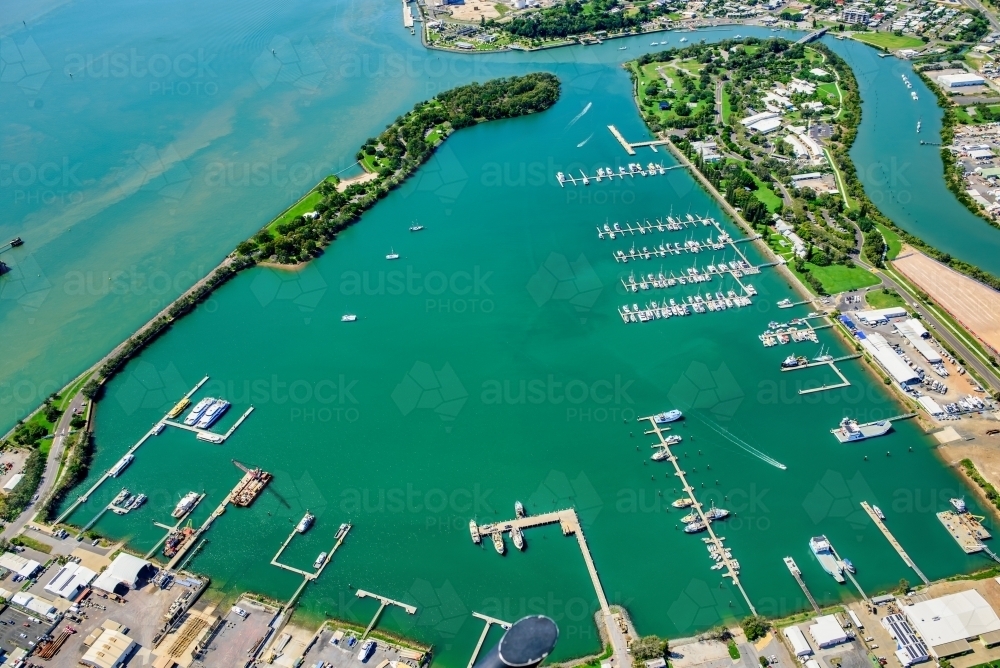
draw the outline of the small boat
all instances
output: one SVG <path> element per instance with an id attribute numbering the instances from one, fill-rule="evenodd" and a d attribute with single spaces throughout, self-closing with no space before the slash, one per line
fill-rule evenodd
<path id="1" fill-rule="evenodd" d="M 654 416 L 654 422 L 658 424 L 664 424 L 676 421 L 682 417 L 682 411 L 674 409 L 666 412 L 663 412 Z"/>
<path id="2" fill-rule="evenodd" d="M 396 253 L 395 254 L 394 249 L 391 248 L 391 252 L 385 256 L 387 260 L 395 260 L 399 259 L 400 255 Z"/>
<path id="3" fill-rule="evenodd" d="M 10 241 L 9 244 L 12 248 L 22 246 L 24 242 L 23 241 L 20 237 L 16 237 Z"/>
<path id="4" fill-rule="evenodd" d="M 687 508 L 693 506 L 693 501 L 689 498 L 681 498 L 674 501 L 671 505 L 675 508 Z"/>
<path id="5" fill-rule="evenodd" d="M 852 562 L 848 558 L 844 558 L 842 561 L 843 566 L 845 571 L 852 574 L 856 573 L 856 569 Z"/>
<path id="6" fill-rule="evenodd" d="M 918 96 L 916 91 L 911 91 L 911 97 L 914 101 L 918 100 Z"/>
<path id="7" fill-rule="evenodd" d="M 296 532 L 302 534 L 306 532 L 313 524 L 316 518 L 307 510 L 305 514 L 296 527 Z"/>
<path id="8" fill-rule="evenodd" d="M 628 47 L 626 46 L 622 46 L 618 48 L 620 51 L 627 50 Z"/>
<path id="9" fill-rule="evenodd" d="M 161 422 L 157 424 L 153 430 L 153 435 L 157 435 L 161 434 L 164 430 L 166 425 L 162 422 Z"/>
<path id="10" fill-rule="evenodd" d="M 134 510 L 138 508 L 144 504 L 148 497 L 144 494 L 138 494 L 128 505 L 128 510 Z"/>
<path id="11" fill-rule="evenodd" d="M 781 368 L 785 369 L 790 368 L 795 368 L 807 364 L 808 360 L 804 356 L 799 356 L 789 355 L 781 364 Z"/>
<path id="12" fill-rule="evenodd" d="M 699 518 L 697 513 L 693 512 L 681 518 L 681 522 L 687 524 L 697 521 Z"/>
<path id="13" fill-rule="evenodd" d="M 699 520 L 699 521 L 694 522 L 686 524 L 684 529 L 685 533 L 691 533 L 689 534 L 698 533 L 707 530 L 707 524 Z"/>
<path id="14" fill-rule="evenodd" d="M 497 531 L 492 534 L 492 540 L 495 548 L 497 552 L 501 555 L 505 554 L 506 546 L 503 537 L 502 531 Z"/>
<path id="15" fill-rule="evenodd" d="M 669 451 L 665 448 L 660 448 L 650 458 L 655 461 L 659 461 L 670 460 L 671 458 Z M 654 445 L 653 447 L 659 447 Z"/>
<path id="16" fill-rule="evenodd" d="M 355 314 L 346 314 L 342 316 L 341 321 L 344 322 L 353 322 L 357 320 L 357 315 Z"/>
<path id="17" fill-rule="evenodd" d="M 922 121 L 918 120 L 916 128 L 916 132 L 919 133 L 920 133 L 921 129 Z"/>
<path id="18" fill-rule="evenodd" d="M 474 519 L 469 521 L 470 532 L 472 539 L 475 544 L 479 544 L 481 540 L 481 536 L 479 532 L 478 525 Z"/>
<path id="19" fill-rule="evenodd" d="M 375 642 L 372 640 L 367 640 L 362 646 L 359 651 L 357 656 L 358 660 L 362 662 L 366 662 L 373 652 L 375 648 Z"/>
<path id="20" fill-rule="evenodd" d="M 525 543 L 523 533 L 519 527 L 513 526 L 510 531 L 512 540 L 514 544 L 517 549 L 523 551 L 525 546 Z"/>
<path id="21" fill-rule="evenodd" d="M 316 559 L 313 564 L 313 568 L 316 569 L 322 568 L 326 561 L 328 556 L 327 552 L 321 552 Z"/>
<path id="22" fill-rule="evenodd" d="M 878 519 L 883 521 L 885 520 L 885 516 L 884 514 L 878 506 L 872 505 L 872 509 L 874 513 Z"/>
<path id="23" fill-rule="evenodd" d="M 680 42 L 683 43 L 688 41 L 686 37 L 680 39 Z"/>
<path id="24" fill-rule="evenodd" d="M 424 226 L 420 225 L 413 225 L 409 227 L 409 231 L 412 232 L 416 232 L 420 231 L 424 229 Z"/>
<path id="25" fill-rule="evenodd" d="M 526 513 L 523 504 L 519 501 L 515 501 L 515 515 L 517 518 L 521 518 L 525 517 Z"/>
<path id="26" fill-rule="evenodd" d="M 334 538 L 339 541 L 345 536 L 352 526 L 350 523 L 342 523 L 339 528 Z"/>

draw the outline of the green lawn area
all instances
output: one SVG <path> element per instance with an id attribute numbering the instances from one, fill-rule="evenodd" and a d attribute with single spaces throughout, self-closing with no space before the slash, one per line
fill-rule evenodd
<path id="1" fill-rule="evenodd" d="M 919 38 L 905 35 L 900 36 L 890 33 L 877 33 L 863 32 L 853 34 L 853 38 L 862 42 L 887 49 L 891 51 L 908 48 L 922 47 L 925 43 Z"/>
<path id="2" fill-rule="evenodd" d="M 19 535 L 11 540 L 12 543 L 17 544 L 48 554 L 50 554 L 52 550 L 51 546 L 26 535 Z"/>
<path id="3" fill-rule="evenodd" d="M 723 125 L 728 124 L 732 111 L 731 103 L 729 93 L 723 88 L 721 95 L 721 109 Z"/>
<path id="4" fill-rule="evenodd" d="M 822 284 L 827 293 L 832 294 L 858 289 L 879 284 L 881 279 L 866 270 L 856 266 L 850 267 L 832 264 L 824 267 L 816 266 L 806 261 L 805 266 Z"/>
<path id="5" fill-rule="evenodd" d="M 39 451 L 43 456 L 47 457 L 51 449 L 52 445 L 52 440 L 47 438 L 40 442 L 38 447 Z"/>
<path id="6" fill-rule="evenodd" d="M 870 307 L 874 309 L 881 309 L 893 307 L 901 307 L 908 308 L 904 299 L 897 293 L 893 290 L 886 288 L 879 290 L 873 290 L 865 293 L 865 300 Z"/>
<path id="7" fill-rule="evenodd" d="M 267 225 L 266 229 L 273 234 L 277 226 L 282 223 L 288 222 L 305 213 L 315 210 L 316 205 L 321 201 L 322 197 L 320 193 L 314 188 L 293 205 L 280 214 Z"/>
<path id="8" fill-rule="evenodd" d="M 895 259 L 898 255 L 901 249 L 902 243 L 898 235 L 890 229 L 882 225 L 877 224 L 876 227 L 882 234 L 888 247 L 887 258 L 890 261 Z"/>
<path id="9" fill-rule="evenodd" d="M 836 82 L 829 82 L 821 85 L 817 87 L 817 93 L 826 101 L 835 103 L 839 102 L 838 88 Z"/>
<path id="10" fill-rule="evenodd" d="M 77 393 L 90 376 L 91 375 L 86 373 L 77 379 L 64 391 L 60 393 L 60 398 L 56 401 L 56 405 L 61 411 L 65 411 L 69 403 Z"/>
<path id="11" fill-rule="evenodd" d="M 782 198 L 769 188 L 767 188 L 759 178 L 751 172 L 751 175 L 758 187 L 754 194 L 758 200 L 767 206 L 769 213 L 773 213 L 777 211 L 778 207 L 782 205 Z"/>

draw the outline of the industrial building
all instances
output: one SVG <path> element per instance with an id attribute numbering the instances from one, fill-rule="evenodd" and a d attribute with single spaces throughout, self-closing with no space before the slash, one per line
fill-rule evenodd
<path id="1" fill-rule="evenodd" d="M 880 621 L 896 642 L 897 646 L 895 653 L 896 657 L 904 667 L 930 659 L 927 646 L 913 631 L 903 614 L 896 613 L 885 617 Z"/>
<path id="2" fill-rule="evenodd" d="M 39 562 L 25 558 L 10 552 L 6 552 L 0 555 L 0 567 L 4 568 L 12 572 L 21 578 L 28 579 L 32 577 L 42 566 Z"/>
<path id="3" fill-rule="evenodd" d="M 888 323 L 891 318 L 905 317 L 908 315 L 905 309 L 901 307 L 892 307 L 883 309 L 859 311 L 852 314 L 865 324 L 871 326 L 875 326 Z"/>
<path id="4" fill-rule="evenodd" d="M 791 626 L 783 630 L 784 635 L 785 635 L 792 647 L 793 654 L 797 657 L 810 656 L 813 652 L 804 635 L 800 629 L 796 626 Z"/>
<path id="5" fill-rule="evenodd" d="M 48 592 L 56 596 L 70 600 L 75 600 L 94 579 L 98 573 L 77 563 L 69 562 L 62 567 L 44 588 Z"/>
<path id="6" fill-rule="evenodd" d="M 54 607 L 50 601 L 36 597 L 26 592 L 18 592 L 9 598 L 9 602 L 13 604 L 37 614 L 45 617 L 50 620 L 54 620 L 59 616 L 59 611 Z"/>
<path id="7" fill-rule="evenodd" d="M 940 417 L 945 415 L 945 411 L 935 400 L 928 396 L 925 395 L 918 398 L 917 401 L 931 417 Z"/>
<path id="8" fill-rule="evenodd" d="M 815 623 L 809 627 L 809 633 L 818 647 L 823 649 L 840 644 L 848 640 L 848 636 L 834 615 L 826 615 L 815 618 Z"/>
<path id="9" fill-rule="evenodd" d="M 901 385 L 908 385 L 918 383 L 920 379 L 919 375 L 900 357 L 882 335 L 877 333 L 871 333 L 867 335 L 859 330 L 856 334 L 861 345 L 872 357 L 889 375 L 894 381 Z"/>
<path id="10" fill-rule="evenodd" d="M 931 347 L 925 339 L 929 335 L 927 331 L 919 321 L 911 318 L 895 325 L 895 329 L 931 364 L 937 364 L 943 362 L 940 353 Z"/>
<path id="11" fill-rule="evenodd" d="M 908 621 L 920 636 L 934 658 L 939 660 L 974 652 L 974 642 L 985 648 L 1000 644 L 1000 618 L 977 590 L 968 590 L 902 607 L 902 611 Z"/>
<path id="12" fill-rule="evenodd" d="M 962 73 L 958 74 L 948 74 L 939 76 L 938 81 L 940 85 L 950 88 L 955 88 L 969 86 L 985 85 L 985 79 L 981 76 L 970 73 Z"/>
<path id="13" fill-rule="evenodd" d="M 137 646 L 135 642 L 119 630 L 103 627 L 99 627 L 93 634 L 101 633 L 92 642 L 78 663 L 95 668 L 117 668 L 125 663 Z M 93 636 L 86 640 L 92 640 Z"/>
<path id="14" fill-rule="evenodd" d="M 19 484 L 24 477 L 25 474 L 19 473 L 12 476 L 3 487 L 3 491 L 6 493 L 13 491 L 15 487 Z"/>
<path id="15" fill-rule="evenodd" d="M 109 593 L 116 593 L 118 589 L 123 587 L 134 589 L 137 585 L 140 577 L 147 568 L 152 568 L 151 563 L 147 561 L 122 552 L 115 559 L 93 582 L 93 587 Z"/>

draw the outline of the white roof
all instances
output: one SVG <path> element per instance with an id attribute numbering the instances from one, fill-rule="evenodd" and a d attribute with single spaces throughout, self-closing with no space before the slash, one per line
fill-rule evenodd
<path id="1" fill-rule="evenodd" d="M 992 157 L 993 155 L 992 151 L 987 149 L 977 149 L 969 151 L 969 156 L 974 159 L 984 159 Z"/>
<path id="2" fill-rule="evenodd" d="M 813 74 L 817 76 L 829 76 L 828 72 L 820 68 L 813 68 L 809 71 Z"/>
<path id="3" fill-rule="evenodd" d="M 869 334 L 865 338 L 860 340 L 862 347 L 869 351 L 876 360 L 893 378 L 897 383 L 906 384 L 919 380 L 919 376 L 889 345 L 883 336 L 874 332 Z"/>
<path id="4" fill-rule="evenodd" d="M 775 118 L 779 115 L 774 112 L 765 112 L 757 114 L 741 119 L 741 123 L 746 126 L 750 126 L 760 121 Z"/>
<path id="5" fill-rule="evenodd" d="M 818 646 L 824 648 L 847 641 L 847 636 L 834 615 L 826 615 L 816 618 L 815 623 L 809 627 L 809 632 Z"/>
<path id="6" fill-rule="evenodd" d="M 24 477 L 24 474 L 18 473 L 11 477 L 5 485 L 4 484 L 3 490 L 7 492 L 12 491 Z"/>
<path id="7" fill-rule="evenodd" d="M 22 557 L 12 553 L 7 552 L 0 555 L 0 566 L 26 578 L 30 578 L 41 566 L 39 562 Z"/>
<path id="8" fill-rule="evenodd" d="M 39 598 L 25 592 L 18 592 L 9 599 L 11 603 L 22 607 L 47 617 L 53 618 L 59 613 L 51 602 L 45 599 Z"/>
<path id="9" fill-rule="evenodd" d="M 891 318 L 902 317 L 907 315 L 906 309 L 900 307 L 892 307 L 888 308 L 872 310 L 860 311 L 853 313 L 857 318 L 863 322 L 873 322 L 881 320 L 887 320 Z"/>
<path id="10" fill-rule="evenodd" d="M 48 592 L 56 596 L 68 599 L 76 598 L 80 591 L 92 582 L 96 576 L 96 572 L 77 563 L 68 563 L 62 567 L 44 588 Z"/>
<path id="11" fill-rule="evenodd" d="M 984 83 L 984 78 L 976 74 L 966 73 L 962 73 L 960 74 L 954 74 L 942 75 L 938 77 L 939 82 L 950 86 L 956 83 Z"/>
<path id="12" fill-rule="evenodd" d="M 954 641 L 974 638 L 989 632 L 1000 630 L 1000 619 L 983 597 L 974 589 L 902 607 L 907 618 L 927 644 L 932 648 Z"/>
<path id="13" fill-rule="evenodd" d="M 918 403 L 932 416 L 944 415 L 944 411 L 941 407 L 935 400 L 930 397 L 925 395 L 918 398 Z"/>
<path id="14" fill-rule="evenodd" d="M 799 657 L 812 654 L 813 652 L 804 635 L 799 628 L 795 626 L 787 627 L 783 632 L 791 644 L 794 654 Z"/>
<path id="15" fill-rule="evenodd" d="M 920 323 L 914 319 L 909 319 L 896 324 L 896 328 L 913 346 L 923 357 L 933 364 L 942 362 L 942 356 L 926 342 L 917 331 L 927 332 Z"/>
<path id="16" fill-rule="evenodd" d="M 822 177 L 822 173 L 818 172 L 811 172 L 809 173 L 797 174 L 790 177 L 793 182 L 804 180 L 811 180 L 818 179 Z"/>
<path id="17" fill-rule="evenodd" d="M 853 610 L 848 610 L 848 613 L 851 619 L 855 626 L 859 629 L 865 629 L 863 624 L 857 615 Z"/>
<path id="18" fill-rule="evenodd" d="M 112 593 L 118 585 L 123 584 L 131 588 L 135 587 L 140 573 L 150 562 L 125 553 L 120 553 L 107 569 L 93 582 L 93 586 Z"/>
<path id="19" fill-rule="evenodd" d="M 764 119 L 756 122 L 748 126 L 751 129 L 761 133 L 767 133 L 775 130 L 781 126 L 781 119 L 776 117 L 774 118 Z"/>

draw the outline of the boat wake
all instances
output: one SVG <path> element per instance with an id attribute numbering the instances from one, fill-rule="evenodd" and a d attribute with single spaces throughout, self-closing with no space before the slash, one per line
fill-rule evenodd
<path id="1" fill-rule="evenodd" d="M 593 133 L 591 133 L 591 135 L 581 142 L 577 144 L 577 148 L 581 148 L 582 147 L 593 137 Z"/>
<path id="2" fill-rule="evenodd" d="M 579 120 L 590 110 L 592 106 L 592 102 L 588 102 L 582 111 L 578 114 L 570 121 L 566 127 L 567 129 L 572 126 Z"/>
<path id="3" fill-rule="evenodd" d="M 727 440 L 738 446 L 750 454 L 760 459 L 766 463 L 781 470 L 787 470 L 786 466 L 780 462 L 762 452 L 731 433 L 719 424 L 698 418 L 702 422 L 711 429 Z"/>

